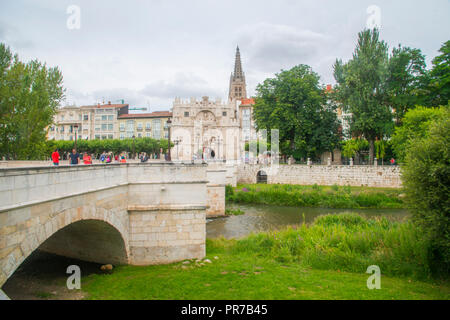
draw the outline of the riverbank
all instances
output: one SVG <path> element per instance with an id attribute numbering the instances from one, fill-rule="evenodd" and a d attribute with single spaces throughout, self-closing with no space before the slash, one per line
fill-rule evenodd
<path id="1" fill-rule="evenodd" d="M 448 283 L 431 281 L 427 260 L 427 244 L 423 239 L 421 232 L 409 222 L 400 223 L 381 218 L 366 219 L 354 214 L 322 216 L 313 225 L 287 229 L 283 231 L 254 234 L 242 239 L 207 239 L 207 260 L 144 267 L 130 266 L 117 267 L 110 275 L 91 275 L 82 279 L 82 289 L 88 299 L 390 299 L 450 299 L 450 288 Z M 365 273 L 369 265 L 378 265 L 381 270 L 381 290 L 369 290 L 366 285 L 369 275 Z"/>
<path id="2" fill-rule="evenodd" d="M 345 208 L 350 209 L 366 208 L 389 209 L 401 209 L 406 207 L 402 197 L 402 190 L 389 188 L 354 187 L 346 186 L 321 186 L 315 185 L 311 186 L 293 185 L 288 185 L 246 184 L 244 185 L 239 185 L 235 188 L 227 185 L 226 192 L 226 201 L 229 203 L 260 204 L 299 207 Z"/>

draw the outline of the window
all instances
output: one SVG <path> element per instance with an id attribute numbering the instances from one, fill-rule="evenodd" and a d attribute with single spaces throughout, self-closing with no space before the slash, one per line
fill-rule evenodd
<path id="1" fill-rule="evenodd" d="M 125 123 L 121 122 L 120 125 L 120 131 L 125 131 Z"/>
<path id="2" fill-rule="evenodd" d="M 63 133 L 64 131 L 64 126 L 61 126 L 60 128 L 60 132 Z"/>
<path id="3" fill-rule="evenodd" d="M 141 138 L 142 136 L 142 134 L 140 133 L 138 133 L 138 138 Z"/>
<path id="4" fill-rule="evenodd" d="M 155 139 L 159 139 L 161 136 L 161 120 L 159 119 L 154 119 L 152 122 L 152 127 L 153 129 L 152 134 Z"/>
<path id="5" fill-rule="evenodd" d="M 111 134 L 109 134 L 108 137 L 108 139 L 113 139 L 113 135 Z"/>
<path id="6" fill-rule="evenodd" d="M 146 131 L 152 130 L 151 129 L 151 127 L 150 122 L 147 122 L 146 125 Z"/>
<path id="7" fill-rule="evenodd" d="M 96 125 L 95 127 L 95 131 L 100 131 L 101 129 L 100 125 Z"/>
<path id="8" fill-rule="evenodd" d="M 189 117 L 189 112 L 187 111 L 184 112 L 184 117 Z"/>
<path id="9" fill-rule="evenodd" d="M 124 133 L 120 133 L 120 138 L 122 141 L 125 137 L 125 134 Z"/>
<path id="10" fill-rule="evenodd" d="M 138 122 L 140 123 L 137 123 L 137 129 L 138 131 L 142 131 L 143 127 L 143 123 L 142 122 Z"/>
<path id="11" fill-rule="evenodd" d="M 134 132 L 134 120 L 127 120 L 127 132 Z"/>
<path id="12" fill-rule="evenodd" d="M 146 135 L 147 138 L 150 138 L 151 137 L 151 133 L 149 132 L 147 132 Z"/>
<path id="13" fill-rule="evenodd" d="M 61 121 L 64 121 L 64 117 L 65 116 L 61 115 Z"/>
<path id="14" fill-rule="evenodd" d="M 112 115 L 108 115 L 108 121 L 113 121 L 114 120 L 114 116 Z"/>
<path id="15" fill-rule="evenodd" d="M 102 140 L 106 140 L 107 138 L 107 136 L 106 135 L 102 135 Z"/>
<path id="16" fill-rule="evenodd" d="M 100 135 L 95 135 L 95 139 L 98 139 L 96 140 L 100 139 Z"/>
<path id="17" fill-rule="evenodd" d="M 222 114 L 223 116 L 227 116 L 227 112 L 225 111 L 223 111 Z"/>
<path id="18" fill-rule="evenodd" d="M 102 115 L 101 118 L 102 121 L 106 121 L 107 120 L 107 116 L 106 115 Z"/>
<path id="19" fill-rule="evenodd" d="M 113 124 L 108 124 L 108 131 L 113 131 Z"/>
<path id="20" fill-rule="evenodd" d="M 102 131 L 106 131 L 107 129 L 107 124 L 102 124 L 101 127 Z"/>
<path id="21" fill-rule="evenodd" d="M 89 116 L 90 115 L 87 114 L 83 115 L 83 119 L 84 121 L 88 121 L 89 120 Z"/>

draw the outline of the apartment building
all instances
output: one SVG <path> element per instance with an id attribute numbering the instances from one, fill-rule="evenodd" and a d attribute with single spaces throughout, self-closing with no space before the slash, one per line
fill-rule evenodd
<path id="1" fill-rule="evenodd" d="M 118 119 L 119 125 L 119 129 L 118 138 L 121 139 L 136 137 L 138 138 L 143 137 L 147 137 L 157 139 L 168 139 L 168 127 L 167 120 L 172 117 L 172 113 L 167 111 L 156 111 L 152 113 L 134 114 L 121 114 Z"/>
<path id="2" fill-rule="evenodd" d="M 74 106 L 68 106 L 60 108 L 54 118 L 54 124 L 49 126 L 47 136 L 48 140 L 75 140 L 75 130 L 77 130 L 77 138 L 85 140 L 100 139 L 119 139 L 119 117 L 124 114 L 128 114 L 129 104 L 111 104 L 109 101 L 108 104 L 99 104 L 95 105 L 78 107 Z"/>

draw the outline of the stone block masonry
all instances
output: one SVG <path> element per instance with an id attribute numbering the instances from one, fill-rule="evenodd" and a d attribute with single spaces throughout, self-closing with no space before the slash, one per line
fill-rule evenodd
<path id="1" fill-rule="evenodd" d="M 345 186 L 343 185 L 356 186 L 378 187 L 393 188 L 402 188 L 401 175 L 399 166 L 358 166 L 336 165 L 297 165 L 280 165 L 275 168 L 271 168 L 261 165 L 242 165 L 238 167 L 237 177 L 238 183 L 257 183 L 257 173 L 264 170 L 268 177 L 267 183 L 271 184 L 324 185 L 330 186 L 333 185 Z"/>

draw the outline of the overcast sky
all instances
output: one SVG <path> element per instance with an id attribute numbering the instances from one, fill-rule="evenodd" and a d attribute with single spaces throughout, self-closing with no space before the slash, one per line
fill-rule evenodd
<path id="1" fill-rule="evenodd" d="M 59 66 L 63 73 L 67 96 L 63 104 L 83 105 L 123 99 L 133 107 L 150 107 L 150 111 L 171 109 L 174 97 L 188 98 L 205 96 L 227 98 L 229 79 L 234 63 L 235 47 L 239 44 L 249 95 L 255 94 L 256 85 L 282 69 L 287 69 L 299 64 L 308 64 L 320 75 L 322 84 L 333 83 L 332 66 L 337 57 L 348 61 L 354 49 L 358 32 L 365 28 L 368 18 L 374 16 L 367 13 L 367 8 L 373 4 L 380 8 L 381 37 L 392 47 L 400 44 L 421 49 L 426 56 L 429 66 L 443 43 L 450 39 L 450 0 L 391 0 L 387 1 L 285 0 L 270 1 L 262 0 L 130 0 L 124 1 L 96 0 L 0 0 L 0 42 L 5 42 L 23 60 L 38 59 L 52 66 Z M 80 29 L 67 28 L 67 20 L 73 16 L 66 11 L 71 4 L 80 7 Z"/>

